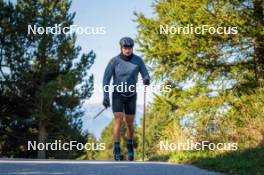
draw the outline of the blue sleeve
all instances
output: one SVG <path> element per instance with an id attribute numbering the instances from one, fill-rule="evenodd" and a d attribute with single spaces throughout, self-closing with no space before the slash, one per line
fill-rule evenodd
<path id="1" fill-rule="evenodd" d="M 145 65 L 144 61 L 140 58 L 140 62 L 139 67 L 140 69 L 139 70 L 143 80 L 148 80 L 146 79 L 150 80 L 150 77 Z"/>
<path id="2" fill-rule="evenodd" d="M 114 68 L 113 59 L 111 59 L 108 64 L 105 70 L 103 78 L 103 88 L 104 98 L 109 98 L 109 87 L 110 81 L 112 77 L 114 72 Z"/>

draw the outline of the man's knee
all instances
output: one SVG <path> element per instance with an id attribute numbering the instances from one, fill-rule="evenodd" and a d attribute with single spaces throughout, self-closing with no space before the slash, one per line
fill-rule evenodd
<path id="1" fill-rule="evenodd" d="M 115 112 L 114 114 L 115 118 L 115 122 L 118 123 L 122 123 L 123 118 L 121 117 L 123 117 L 123 113 L 121 112 Z"/>
<path id="2" fill-rule="evenodd" d="M 134 119 L 134 115 L 126 115 L 126 123 L 129 128 L 133 128 Z"/>

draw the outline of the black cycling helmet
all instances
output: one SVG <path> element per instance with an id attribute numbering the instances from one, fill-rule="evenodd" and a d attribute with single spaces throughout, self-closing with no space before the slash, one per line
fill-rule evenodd
<path id="1" fill-rule="evenodd" d="M 123 47 L 132 48 L 134 46 L 134 42 L 132 38 L 128 37 L 124 37 L 120 39 L 120 46 Z"/>

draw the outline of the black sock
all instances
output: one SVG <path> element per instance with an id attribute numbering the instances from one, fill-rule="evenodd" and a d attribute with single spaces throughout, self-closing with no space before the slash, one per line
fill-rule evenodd
<path id="1" fill-rule="evenodd" d="M 133 145 L 133 140 L 132 139 L 128 139 L 127 142 L 127 144 L 132 145 Z"/>
<path id="2" fill-rule="evenodd" d="M 130 139 L 128 140 L 127 141 L 127 147 L 129 152 L 133 152 L 133 141 L 134 140 Z"/>
<path id="3" fill-rule="evenodd" d="M 114 145 L 115 148 L 120 148 L 120 142 L 115 142 Z"/>

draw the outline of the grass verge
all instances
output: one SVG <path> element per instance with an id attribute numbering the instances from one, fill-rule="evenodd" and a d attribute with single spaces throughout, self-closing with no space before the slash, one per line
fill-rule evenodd
<path id="1" fill-rule="evenodd" d="M 169 155 L 152 157 L 150 160 L 158 160 L 171 162 L 183 164 L 191 164 L 197 166 L 201 168 L 210 170 L 229 174 L 244 175 L 264 175 L 264 148 L 252 148 L 250 149 L 246 149 L 237 151 L 227 152 L 202 151 L 192 151 L 174 152 Z"/>

